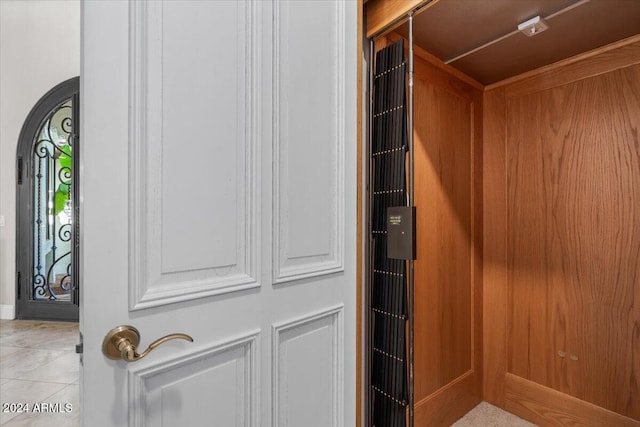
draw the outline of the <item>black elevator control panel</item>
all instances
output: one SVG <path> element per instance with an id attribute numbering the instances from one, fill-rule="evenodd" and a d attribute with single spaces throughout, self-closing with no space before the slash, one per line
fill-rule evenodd
<path id="1" fill-rule="evenodd" d="M 415 222 L 416 214 L 415 206 L 400 206 L 396 207 L 387 207 L 387 257 L 392 259 L 415 260 L 416 258 Z"/>

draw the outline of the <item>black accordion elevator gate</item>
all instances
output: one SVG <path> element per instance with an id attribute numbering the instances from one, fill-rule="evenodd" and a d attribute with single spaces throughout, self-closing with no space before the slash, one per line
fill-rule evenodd
<path id="1" fill-rule="evenodd" d="M 370 185 L 371 207 L 371 257 L 370 286 L 371 334 L 370 339 L 371 425 L 377 427 L 405 427 L 407 423 L 408 392 L 407 375 L 407 322 L 408 318 L 407 289 L 407 261 L 387 258 L 387 207 L 407 206 L 406 155 L 408 150 L 407 135 L 407 116 L 405 87 L 406 65 L 404 58 L 404 44 L 401 40 L 380 50 L 376 54 L 373 81 L 373 120 L 371 132 L 371 181 Z"/>

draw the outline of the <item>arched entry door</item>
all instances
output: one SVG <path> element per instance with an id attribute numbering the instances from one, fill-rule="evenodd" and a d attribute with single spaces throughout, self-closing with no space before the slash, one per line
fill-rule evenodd
<path id="1" fill-rule="evenodd" d="M 78 182 L 74 167 L 78 152 L 79 96 L 79 78 L 75 77 L 59 84 L 42 97 L 34 107 L 23 125 L 17 151 L 17 295 L 17 317 L 24 319 L 78 320 L 78 309 L 79 293 L 77 268 L 78 218 L 76 206 Z"/>

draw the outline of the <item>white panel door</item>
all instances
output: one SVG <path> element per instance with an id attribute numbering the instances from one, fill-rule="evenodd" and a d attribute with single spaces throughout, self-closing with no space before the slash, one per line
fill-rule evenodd
<path id="1" fill-rule="evenodd" d="M 84 338 L 81 375 L 82 417 L 84 426 L 351 426 L 355 424 L 356 74 L 356 1 L 331 0 L 161 1 L 84 1 L 83 6 L 81 91 L 82 97 L 81 209 L 82 269 L 81 327 Z M 156 338 L 173 333 L 188 333 L 194 341 L 173 340 L 163 344 L 138 361 L 109 360 L 101 352 L 106 332 L 119 325 L 132 325 L 141 332 L 140 353 Z"/>

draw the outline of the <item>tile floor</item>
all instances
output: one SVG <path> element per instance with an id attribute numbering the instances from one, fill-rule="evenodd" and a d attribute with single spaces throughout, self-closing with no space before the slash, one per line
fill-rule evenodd
<path id="1" fill-rule="evenodd" d="M 33 404 L 38 402 L 57 403 L 70 403 L 73 411 L 66 413 L 10 413 L 0 412 L 0 423 L 1 427 L 34 426 L 76 427 L 80 425 L 79 408 L 79 388 L 78 384 L 79 360 L 75 352 L 75 346 L 78 341 L 78 323 L 13 320 L 0 320 L 0 399 L 1 403 L 18 402 Z M 531 427 L 535 425 L 485 402 L 484 401 L 452 426 L 454 427 Z"/>
<path id="2" fill-rule="evenodd" d="M 79 359 L 74 349 L 78 341 L 78 323 L 14 320 L 0 320 L 0 400 L 4 407 L 0 409 L 0 425 L 4 427 L 33 426 L 75 427 L 80 425 L 79 408 Z M 4 403 L 30 403 L 32 411 L 34 403 L 71 404 L 71 412 L 61 413 L 25 413 L 5 412 Z"/>

